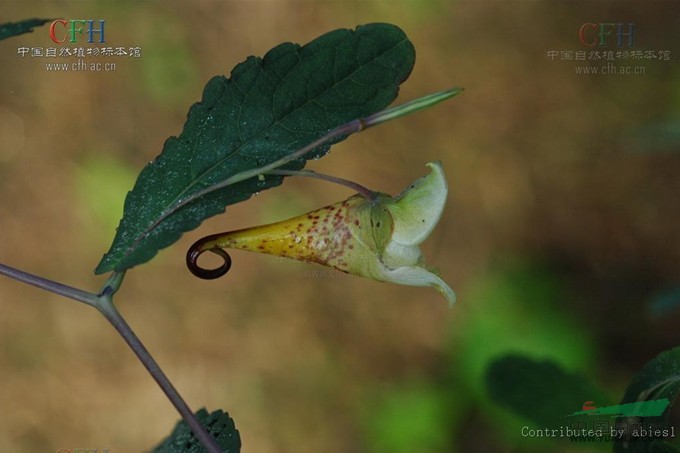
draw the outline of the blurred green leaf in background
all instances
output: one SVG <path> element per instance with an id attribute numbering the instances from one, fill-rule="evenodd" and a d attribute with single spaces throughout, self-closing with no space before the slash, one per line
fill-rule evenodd
<path id="1" fill-rule="evenodd" d="M 520 357 L 528 363 L 545 362 L 551 365 L 536 365 L 544 378 L 546 374 L 561 375 L 561 369 L 586 371 L 593 365 L 596 352 L 592 342 L 568 309 L 569 293 L 556 276 L 537 263 L 515 261 L 511 265 L 503 266 L 477 279 L 465 296 L 469 311 L 464 323 L 452 326 L 452 333 L 450 373 L 453 385 L 460 386 L 461 397 L 467 402 L 462 409 L 470 415 L 477 413 L 482 414 L 487 423 L 504 436 L 507 443 L 528 442 L 534 446 L 541 445 L 540 441 L 522 439 L 520 431 L 526 420 L 513 415 L 498 406 L 487 386 L 487 377 L 491 371 L 494 383 L 498 381 L 498 373 L 517 363 L 498 361 L 508 357 Z M 546 393 L 536 389 L 539 394 L 527 404 L 538 405 L 551 404 L 540 397 Z M 579 410 L 583 402 L 580 395 L 574 397 L 572 411 Z M 528 397 L 529 389 L 523 388 L 516 391 L 526 391 Z M 587 399 L 599 398 L 595 395 Z"/>
<path id="2" fill-rule="evenodd" d="M 549 360 L 534 360 L 518 354 L 508 354 L 497 359 L 488 367 L 486 379 L 489 394 L 494 401 L 531 422 L 538 428 L 557 428 L 570 422 L 564 418 L 571 414 L 581 410 L 581 404 L 587 402 L 598 407 L 611 405 L 611 399 L 585 376 L 568 372 Z"/>
<path id="3" fill-rule="evenodd" d="M 451 413 L 445 391 L 435 383 L 422 380 L 404 382 L 395 387 L 377 392 L 376 398 L 367 403 L 363 418 L 367 452 L 372 453 L 408 453 L 412 452 L 431 453 L 450 452 L 452 447 L 452 424 Z"/>
<path id="4" fill-rule="evenodd" d="M 143 93 L 147 95 L 154 101 L 164 106 L 169 107 L 183 108 L 192 101 L 188 96 L 193 92 L 196 86 L 201 83 L 194 59 L 194 53 L 190 47 L 190 41 L 186 35 L 178 31 L 184 28 L 178 23 L 179 19 L 174 14 L 158 13 L 156 17 L 144 24 L 144 33 L 154 37 L 152 49 L 146 49 L 143 58 L 139 59 L 141 66 L 141 83 L 143 87 Z"/>
<path id="5" fill-rule="evenodd" d="M 119 160 L 115 154 L 103 154 L 99 153 L 84 160 L 75 170 L 74 181 L 79 199 L 82 200 L 81 208 L 83 218 L 91 219 L 87 224 L 95 226 L 97 236 L 92 238 L 99 243 L 107 240 L 110 236 L 110 231 L 114 231 L 122 214 L 126 193 L 135 181 L 137 170 Z"/>

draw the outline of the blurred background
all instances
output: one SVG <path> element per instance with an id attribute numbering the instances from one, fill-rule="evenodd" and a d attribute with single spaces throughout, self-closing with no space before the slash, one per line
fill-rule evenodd
<path id="1" fill-rule="evenodd" d="M 225 409 L 234 418 L 246 452 L 347 452 L 604 451 L 612 445 L 587 446 L 521 436 L 525 421 L 489 398 L 485 371 L 495 359 L 513 353 L 552 362 L 595 383 L 614 402 L 620 400 L 631 377 L 658 353 L 680 344 L 680 70 L 680 7 L 674 2 L 621 2 L 327 1 L 273 0 L 269 1 L 125 2 L 0 2 L 0 23 L 30 18 L 104 19 L 108 45 L 141 47 L 140 58 L 117 58 L 115 72 L 47 72 L 44 58 L 20 57 L 18 47 L 53 47 L 46 27 L 0 42 L 0 262 L 96 293 L 106 280 L 92 272 L 112 240 L 126 194 L 140 169 L 160 152 L 167 137 L 181 133 L 187 112 L 210 78 L 285 41 L 305 43 L 330 30 L 374 22 L 398 24 L 416 45 L 416 68 L 402 87 L 397 103 L 457 85 L 466 92 L 441 105 L 351 137 L 308 168 L 355 180 L 376 190 L 395 194 L 426 171 L 425 162 L 440 159 L 446 171 L 451 192 L 444 217 L 424 247 L 426 258 L 458 293 L 458 303 L 450 310 L 436 290 L 383 284 L 272 257 L 233 252 L 234 266 L 228 277 L 214 281 L 196 280 L 184 266 L 184 254 L 192 242 L 205 235 L 291 217 L 351 195 L 346 189 L 313 180 L 293 179 L 211 219 L 149 263 L 129 271 L 116 303 L 192 408 Z M 89 447 L 121 452 L 149 450 L 171 431 L 179 416 L 116 333 L 94 309 L 1 277 L 0 291 L 0 451 L 31 452 Z M 634 47 L 617 47 L 614 37 L 598 50 L 668 52 L 669 59 L 615 59 L 616 67 L 629 67 L 631 74 L 584 74 L 582 67 L 603 67 L 604 61 L 574 61 L 576 51 L 591 51 L 578 38 L 583 23 L 634 23 Z M 573 399 L 573 411 L 579 411 L 584 401 Z M 549 404 L 529 399 L 527 405 Z"/>

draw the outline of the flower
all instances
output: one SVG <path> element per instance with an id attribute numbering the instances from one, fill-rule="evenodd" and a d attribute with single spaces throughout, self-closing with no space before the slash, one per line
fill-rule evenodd
<path id="1" fill-rule="evenodd" d="M 447 196 L 447 186 L 441 163 L 433 162 L 427 164 L 431 172 L 415 181 L 395 198 L 385 194 L 375 194 L 374 200 L 358 194 L 345 200 L 281 222 L 208 236 L 194 244 L 189 253 L 199 254 L 204 251 L 228 248 L 245 250 L 325 265 L 347 273 L 380 281 L 412 286 L 434 286 L 452 305 L 455 301 L 455 293 L 435 272 L 424 265 L 419 245 L 429 236 L 441 217 Z"/>

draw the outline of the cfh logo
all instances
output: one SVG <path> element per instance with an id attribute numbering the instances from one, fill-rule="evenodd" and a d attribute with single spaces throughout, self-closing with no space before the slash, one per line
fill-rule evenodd
<path id="1" fill-rule="evenodd" d="M 49 28 L 49 35 L 52 41 L 58 44 L 68 41 L 74 43 L 78 42 L 78 37 L 86 34 L 88 43 L 95 43 L 95 34 L 99 35 L 98 43 L 105 43 L 104 31 L 105 29 L 105 20 L 69 20 L 59 19 L 52 22 Z"/>
<path id="2" fill-rule="evenodd" d="M 634 42 L 634 23 L 584 23 L 580 28 L 578 34 L 579 40 L 585 47 L 604 47 L 610 45 L 612 39 L 616 37 L 616 47 L 623 47 L 625 42 L 627 47 L 632 47 Z"/>

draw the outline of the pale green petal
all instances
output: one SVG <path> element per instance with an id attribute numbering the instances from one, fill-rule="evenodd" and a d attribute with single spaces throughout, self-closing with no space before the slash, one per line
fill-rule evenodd
<path id="1" fill-rule="evenodd" d="M 395 198 L 395 203 L 387 203 L 387 208 L 393 216 L 394 222 L 394 230 L 392 236 L 392 240 L 404 245 L 417 245 L 423 242 L 430 234 L 440 219 L 444 208 L 447 196 L 447 184 L 441 163 L 437 161 L 426 164 L 431 168 L 431 173 L 417 180 Z"/>
<path id="2" fill-rule="evenodd" d="M 420 266 L 404 266 L 394 269 L 390 269 L 384 266 L 382 270 L 381 280 L 394 283 L 410 286 L 433 286 L 446 298 L 450 306 L 454 304 L 456 300 L 455 292 L 438 276 L 425 268 Z"/>

